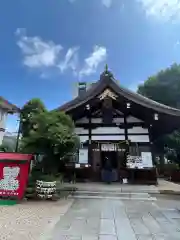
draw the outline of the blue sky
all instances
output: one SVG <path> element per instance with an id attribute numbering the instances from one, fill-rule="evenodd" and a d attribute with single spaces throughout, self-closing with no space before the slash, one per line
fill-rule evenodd
<path id="1" fill-rule="evenodd" d="M 96 81 L 103 70 L 106 63 L 121 84 L 135 91 L 138 84 L 143 82 L 147 77 L 168 66 L 175 62 L 180 63 L 180 4 L 178 0 L 59 0 L 33 0 L 29 1 L 23 0 L 14 1 L 10 0 L 0 2 L 0 27 L 1 31 L 0 44 L 0 71 L 1 95 L 13 103 L 21 107 L 30 99 L 34 97 L 38 97 L 42 99 L 48 108 L 52 109 L 71 99 L 74 86 L 78 80 L 91 81 Z M 17 125 L 16 121 L 16 117 L 9 117 L 7 128 L 9 131 L 13 131 Z"/>

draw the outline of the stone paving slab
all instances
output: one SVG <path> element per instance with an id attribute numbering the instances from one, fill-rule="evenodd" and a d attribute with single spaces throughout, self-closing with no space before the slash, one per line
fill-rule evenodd
<path id="1" fill-rule="evenodd" d="M 69 211 L 64 215 L 55 227 L 51 240 L 123 240 L 180 240 L 180 227 L 179 223 L 180 217 L 180 213 L 174 209 L 174 211 L 167 209 L 162 209 L 159 205 L 149 201 L 132 201 L 125 201 L 105 199 L 98 199 L 94 200 L 90 199 L 77 199 L 74 203 Z"/>
<path id="2" fill-rule="evenodd" d="M 99 238 L 99 240 L 118 240 L 117 236 L 111 235 L 100 235 Z"/>
<path id="3" fill-rule="evenodd" d="M 116 235 L 116 231 L 115 228 L 114 219 L 101 219 L 100 234 L 101 235 Z"/>

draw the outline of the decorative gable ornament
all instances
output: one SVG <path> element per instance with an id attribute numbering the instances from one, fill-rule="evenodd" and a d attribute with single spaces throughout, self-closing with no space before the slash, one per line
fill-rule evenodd
<path id="1" fill-rule="evenodd" d="M 116 100 L 118 96 L 109 89 L 108 89 L 104 90 L 104 91 L 100 96 L 99 94 L 99 99 L 102 100 L 107 97 L 109 97 L 115 100 Z"/>

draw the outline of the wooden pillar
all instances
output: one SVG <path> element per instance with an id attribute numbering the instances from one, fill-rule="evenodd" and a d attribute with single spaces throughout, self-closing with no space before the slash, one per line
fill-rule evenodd
<path id="1" fill-rule="evenodd" d="M 91 109 L 89 109 L 88 116 L 88 164 L 92 165 L 92 127 L 91 123 L 92 125 L 91 114 Z"/>
<path id="2" fill-rule="evenodd" d="M 124 112 L 124 125 L 125 135 L 125 139 L 126 141 L 130 140 L 128 138 L 128 129 L 127 114 L 128 116 L 127 112 L 127 108 Z M 126 177 L 127 175 L 129 179 L 132 183 L 136 180 L 135 179 L 134 171 L 128 171 L 128 168 L 127 170 Z M 129 153 L 129 141 L 128 144 L 126 154 L 125 158 L 126 156 L 126 163 L 127 161 L 127 156 Z"/>
<path id="3" fill-rule="evenodd" d="M 129 140 L 128 139 L 128 130 L 127 121 L 126 117 L 127 119 L 127 113 L 125 109 L 124 114 L 124 129 L 125 141 Z M 120 174 L 121 178 L 126 178 L 127 176 L 127 171 L 124 169 L 120 169 Z M 127 149 L 125 153 L 124 154 L 125 160 L 124 158 L 125 162 L 123 164 L 123 168 L 126 167 L 127 157 L 127 155 L 129 151 L 129 146 L 127 146 Z M 127 144 L 126 142 L 125 144 Z M 121 165 L 122 167 L 122 164 Z"/>
<path id="4" fill-rule="evenodd" d="M 149 136 L 149 144 L 152 155 L 152 160 L 154 164 L 155 161 L 155 155 L 154 146 L 152 132 L 152 127 L 154 126 L 150 125 L 148 128 Z"/>
<path id="5" fill-rule="evenodd" d="M 155 150 L 153 140 L 152 130 L 153 126 L 151 125 L 150 124 L 148 128 L 149 134 L 149 139 L 150 143 L 149 141 L 150 150 L 152 155 L 152 162 L 154 165 L 155 161 Z M 157 181 L 157 169 L 153 170 L 156 171 L 155 173 L 154 171 L 154 176 L 156 176 L 156 180 L 155 178 L 156 184 L 159 183 Z"/>
<path id="6" fill-rule="evenodd" d="M 127 115 L 125 111 L 124 116 L 124 130 L 125 136 L 125 140 L 128 140 L 128 134 L 127 121 Z"/>

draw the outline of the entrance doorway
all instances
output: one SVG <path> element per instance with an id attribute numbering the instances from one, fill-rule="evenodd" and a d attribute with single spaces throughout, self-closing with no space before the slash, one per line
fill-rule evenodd
<path id="1" fill-rule="evenodd" d="M 118 181 L 118 155 L 116 151 L 101 151 L 101 177 L 102 181 L 106 181 L 104 176 L 106 175 L 104 173 L 107 169 L 106 170 L 107 166 L 107 161 L 108 163 L 109 174 L 111 175 L 110 178 L 112 182 Z"/>
<path id="2" fill-rule="evenodd" d="M 116 169 L 118 168 L 118 164 L 117 153 L 116 151 L 101 151 L 101 164 L 102 168 L 104 168 L 106 163 L 106 159 L 110 159 L 108 160 L 112 163 L 111 164 L 112 169 Z"/>

